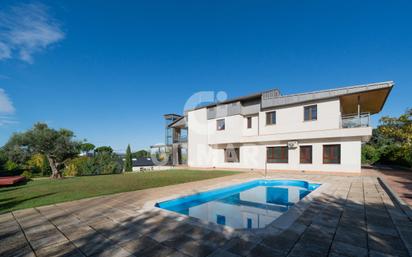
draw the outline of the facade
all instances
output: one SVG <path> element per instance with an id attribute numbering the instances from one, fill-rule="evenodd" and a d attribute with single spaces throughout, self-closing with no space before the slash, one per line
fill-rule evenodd
<path id="1" fill-rule="evenodd" d="M 370 116 L 380 112 L 394 84 L 390 81 L 385 82 L 291 95 L 282 96 L 278 89 L 273 90 L 201 107 L 188 111 L 184 119 L 188 130 L 188 166 L 203 168 L 233 168 L 253 170 L 288 170 L 311 171 L 352 172 L 361 172 L 361 144 L 369 140 L 372 134 L 372 129 L 370 125 Z"/>
<path id="2" fill-rule="evenodd" d="M 185 117 L 180 115 L 174 114 L 164 114 L 165 124 L 165 144 L 151 146 L 151 151 L 152 156 L 156 156 L 156 159 L 160 161 L 164 165 L 183 165 L 187 164 L 187 126 L 185 121 Z M 167 158 L 163 163 L 163 158 Z"/>

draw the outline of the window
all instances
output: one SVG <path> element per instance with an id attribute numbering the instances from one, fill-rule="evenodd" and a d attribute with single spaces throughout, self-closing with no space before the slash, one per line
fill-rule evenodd
<path id="1" fill-rule="evenodd" d="M 267 150 L 267 162 L 270 163 L 288 163 L 288 147 L 284 146 L 280 147 L 268 147 Z"/>
<path id="2" fill-rule="evenodd" d="M 218 131 L 225 130 L 225 119 L 220 119 L 216 121 L 217 129 Z"/>
<path id="3" fill-rule="evenodd" d="M 220 225 L 225 225 L 226 223 L 225 216 L 221 215 L 217 215 L 216 219 L 216 223 Z"/>
<path id="4" fill-rule="evenodd" d="M 252 117 L 247 117 L 247 127 L 248 129 L 252 128 Z"/>
<path id="5" fill-rule="evenodd" d="M 323 145 L 323 163 L 326 164 L 340 164 L 341 160 L 341 147 L 338 143 L 337 145 Z"/>
<path id="6" fill-rule="evenodd" d="M 312 146 L 300 146 L 300 163 L 303 164 L 311 164 L 312 162 Z"/>
<path id="7" fill-rule="evenodd" d="M 251 218 L 247 218 L 247 229 L 252 229 L 252 219 Z"/>
<path id="8" fill-rule="evenodd" d="M 239 162 L 240 158 L 239 152 L 239 148 L 229 148 L 224 150 L 225 152 L 225 162 Z"/>
<path id="9" fill-rule="evenodd" d="M 274 112 L 267 112 L 266 115 L 266 125 L 271 125 L 276 124 L 276 111 L 272 111 Z"/>
<path id="10" fill-rule="evenodd" d="M 304 109 L 304 121 L 318 120 L 317 119 L 317 105 L 312 105 L 310 106 L 305 106 Z"/>

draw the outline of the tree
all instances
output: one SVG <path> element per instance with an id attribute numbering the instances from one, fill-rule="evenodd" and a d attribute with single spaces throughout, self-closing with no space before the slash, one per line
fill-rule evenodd
<path id="1" fill-rule="evenodd" d="M 95 145 L 94 145 L 90 143 L 84 143 L 80 145 L 80 148 L 81 152 L 85 153 L 87 154 L 91 152 L 95 149 Z"/>
<path id="2" fill-rule="evenodd" d="M 95 147 L 94 152 L 98 154 L 101 153 L 109 153 L 109 154 L 113 153 L 113 149 L 109 146 L 101 146 L 96 148 Z"/>
<path id="3" fill-rule="evenodd" d="M 43 154 L 47 159 L 52 172 L 51 178 L 62 178 L 62 166 L 65 161 L 78 155 L 78 151 L 80 143 L 74 140 L 74 134 L 72 131 L 65 129 L 56 130 L 48 127 L 48 125 L 43 123 L 36 123 L 33 128 L 25 132 L 13 134 L 4 147 L 4 149 L 8 155 L 10 160 L 20 162 L 21 164 L 24 159 L 24 164 L 33 154 Z"/>
<path id="4" fill-rule="evenodd" d="M 408 109 L 405 113 L 399 117 L 390 117 L 386 116 L 381 118 L 379 126 L 373 130 L 373 134 L 371 140 L 363 146 L 362 151 L 363 161 L 369 163 L 393 164 L 407 166 L 412 166 L 412 109 Z"/>
<path id="5" fill-rule="evenodd" d="M 5 169 L 5 165 L 8 159 L 6 154 L 4 150 L 0 148 L 0 171 L 6 170 Z"/>
<path id="6" fill-rule="evenodd" d="M 126 150 L 125 163 L 125 171 L 127 172 L 131 172 L 133 168 L 132 169 L 133 165 L 132 156 L 130 145 L 128 145 Z"/>
<path id="7" fill-rule="evenodd" d="M 144 157 L 146 158 L 151 156 L 150 152 L 145 150 L 139 150 L 141 151 L 134 152 L 132 155 L 133 158 L 140 158 Z"/>

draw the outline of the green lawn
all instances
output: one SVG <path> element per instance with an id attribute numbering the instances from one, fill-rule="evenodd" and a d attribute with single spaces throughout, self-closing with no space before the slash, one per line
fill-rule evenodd
<path id="1" fill-rule="evenodd" d="M 144 189 L 164 186 L 187 182 L 207 179 L 236 174 L 239 172 L 214 170 L 208 171 L 182 170 L 168 170 L 163 171 L 140 173 L 133 173 L 113 175 L 108 175 L 66 178 L 61 180 L 41 179 L 30 181 L 23 185 L 10 187 L 0 188 L 0 213 L 3 213 L 15 210 L 39 206 L 97 196 Z"/>

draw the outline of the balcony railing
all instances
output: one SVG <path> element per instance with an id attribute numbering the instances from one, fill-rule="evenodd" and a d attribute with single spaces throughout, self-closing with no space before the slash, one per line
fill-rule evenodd
<path id="1" fill-rule="evenodd" d="M 181 136 L 177 138 L 174 139 L 173 143 L 183 143 L 187 142 L 187 136 L 185 135 L 186 136 Z"/>
<path id="2" fill-rule="evenodd" d="M 342 116 L 341 121 L 341 127 L 344 128 L 352 128 L 365 127 L 369 127 L 370 125 L 370 114 L 368 113 L 363 113 L 359 115 L 358 114 L 350 115 L 346 115 Z"/>

